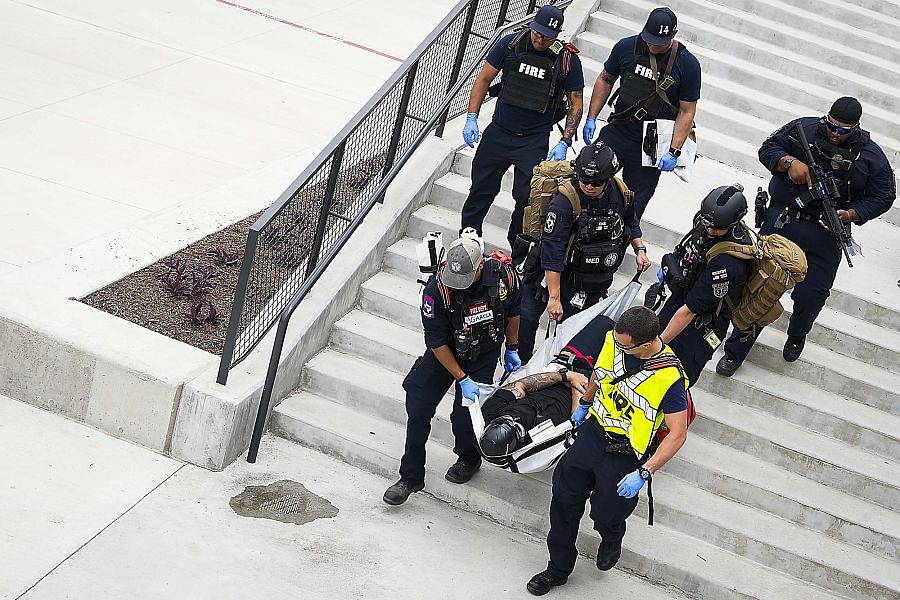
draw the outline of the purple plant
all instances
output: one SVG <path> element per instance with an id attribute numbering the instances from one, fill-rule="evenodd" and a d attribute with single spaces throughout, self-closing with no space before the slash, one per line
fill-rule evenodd
<path id="1" fill-rule="evenodd" d="M 209 251 L 209 254 L 213 255 L 217 264 L 221 266 L 226 266 L 236 264 L 239 258 L 239 252 L 230 252 L 221 246 L 217 246 Z"/>
<path id="2" fill-rule="evenodd" d="M 171 270 L 160 278 L 164 286 L 174 298 L 179 298 L 185 295 L 187 291 L 186 283 L 180 271 L 175 270 Z"/>
<path id="3" fill-rule="evenodd" d="M 204 298 L 194 302 L 189 310 L 184 313 L 194 325 L 199 327 L 207 323 L 214 324 L 218 323 L 218 314 L 212 303 Z"/>
<path id="4" fill-rule="evenodd" d="M 173 255 L 162 260 L 161 264 L 166 267 L 171 271 L 175 271 L 182 275 L 183 275 L 186 269 L 186 264 L 184 260 L 180 259 Z"/>
<path id="5" fill-rule="evenodd" d="M 212 265 L 195 269 L 192 273 L 191 278 L 190 295 L 195 302 L 201 302 L 212 290 L 214 286 L 212 280 L 217 276 Z"/>

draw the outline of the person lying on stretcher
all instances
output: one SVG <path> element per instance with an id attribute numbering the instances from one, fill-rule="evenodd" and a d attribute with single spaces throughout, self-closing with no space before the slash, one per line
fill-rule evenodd
<path id="1" fill-rule="evenodd" d="M 613 328 L 614 322 L 606 315 L 598 315 L 570 341 L 568 345 L 541 371 L 500 387 L 482 406 L 482 413 L 487 424 L 480 440 L 481 450 L 486 457 L 504 457 L 532 442 L 529 432 L 534 433 L 536 427 L 552 427 L 569 420 L 583 394 L 588 383 L 596 356 L 603 343 L 605 332 Z"/>

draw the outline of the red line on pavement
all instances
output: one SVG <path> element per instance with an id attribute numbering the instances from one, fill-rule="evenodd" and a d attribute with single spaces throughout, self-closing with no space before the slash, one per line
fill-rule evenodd
<path id="1" fill-rule="evenodd" d="M 391 55 L 369 47 L 326 33 L 271 15 L 260 11 L 225 0 L 214 0 L 220 3 L 237 8 L 256 15 L 311 33 L 375 54 L 399 62 L 403 62 L 403 59 Z"/>

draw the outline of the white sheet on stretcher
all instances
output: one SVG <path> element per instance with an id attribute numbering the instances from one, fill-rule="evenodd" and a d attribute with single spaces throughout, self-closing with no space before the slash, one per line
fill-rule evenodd
<path id="1" fill-rule="evenodd" d="M 568 319 L 557 327 L 555 336 L 546 339 L 536 351 L 530 361 L 507 379 L 504 385 L 532 374 L 558 370 L 557 366 L 548 366 L 555 356 L 567 345 L 574 336 L 597 316 L 603 314 L 616 321 L 626 309 L 631 307 L 641 287 L 640 281 L 633 281 L 596 305 Z M 512 453 L 517 473 L 529 473 L 552 469 L 567 448 L 567 432 L 572 431 L 572 423 L 568 420 L 558 425 L 540 431 L 529 445 L 519 449 Z M 463 404 L 469 407 L 476 439 L 480 440 L 486 425 L 481 408 L 487 400 L 500 386 L 498 382 L 493 384 L 478 384 L 481 393 L 478 403 L 463 398 Z M 554 439 L 558 442 L 543 450 L 521 459 L 525 455 L 537 445 Z"/>

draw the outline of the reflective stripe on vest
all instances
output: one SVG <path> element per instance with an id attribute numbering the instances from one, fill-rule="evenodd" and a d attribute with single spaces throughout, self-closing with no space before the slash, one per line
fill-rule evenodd
<path id="1" fill-rule="evenodd" d="M 595 378 L 599 385 L 591 411 L 609 433 L 626 436 L 638 456 L 642 456 L 647 450 L 656 431 L 662 423 L 664 416 L 659 407 L 666 393 L 675 382 L 683 377 L 679 367 L 673 366 L 651 371 L 644 370 L 615 384 L 611 383 L 613 379 L 626 373 L 625 353 L 616 348 L 611 330 L 607 335 L 595 366 Z M 662 350 L 654 356 L 675 355 L 669 346 L 664 346 Z"/>

